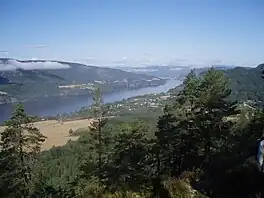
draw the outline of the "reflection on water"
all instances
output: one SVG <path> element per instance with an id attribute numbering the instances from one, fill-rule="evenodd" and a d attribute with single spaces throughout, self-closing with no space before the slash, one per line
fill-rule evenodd
<path id="1" fill-rule="evenodd" d="M 38 101 L 28 102 L 24 103 L 26 111 L 31 115 L 46 116 L 51 116 L 56 115 L 59 113 L 68 113 L 76 111 L 80 109 L 85 106 L 92 105 L 92 97 L 82 96 L 64 96 L 66 97 L 44 98 Z M 182 83 L 178 80 L 170 80 L 164 85 L 153 87 L 149 87 L 136 90 L 126 90 L 118 92 L 106 94 L 103 95 L 104 102 L 107 103 L 118 101 L 132 97 L 142 95 L 156 93 L 166 92 L 170 89 Z M 5 104 L 0 106 L 0 123 L 9 118 L 13 109 L 13 104 Z"/>

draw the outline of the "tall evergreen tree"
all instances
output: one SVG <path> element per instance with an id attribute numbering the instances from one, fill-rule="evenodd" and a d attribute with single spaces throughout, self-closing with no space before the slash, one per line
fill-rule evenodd
<path id="1" fill-rule="evenodd" d="M 229 136 L 230 130 L 232 123 L 228 120 L 231 115 L 237 114 L 236 109 L 236 102 L 231 102 L 226 99 L 230 95 L 231 91 L 229 88 L 227 79 L 224 75 L 222 71 L 219 71 L 213 68 L 211 68 L 204 76 L 201 83 L 199 87 L 199 95 L 198 99 L 195 104 L 195 114 L 194 121 L 195 125 L 199 128 L 199 134 L 197 134 L 201 139 L 201 145 L 203 156 L 205 163 L 210 163 L 211 158 L 213 154 L 226 146 L 227 142 L 227 137 Z"/>
<path id="2" fill-rule="evenodd" d="M 173 164 L 178 153 L 175 152 L 175 141 L 178 141 L 177 135 L 179 134 L 176 125 L 176 120 L 175 116 L 171 113 L 168 106 L 165 106 L 164 110 L 162 111 L 164 112 L 162 116 L 160 116 L 157 125 L 157 131 L 155 134 L 157 141 L 155 148 L 157 155 L 156 159 L 158 160 L 157 163 L 159 172 L 158 175 L 166 173 L 171 174 Z M 178 168 L 174 167 L 174 171 Z"/>
<path id="3" fill-rule="evenodd" d="M 101 93 L 99 88 L 97 88 L 94 93 L 93 100 L 92 110 L 93 120 L 91 123 L 89 135 L 90 135 L 90 137 L 87 141 L 83 141 L 88 144 L 92 153 L 89 160 L 87 160 L 81 165 L 81 169 L 84 173 L 83 176 L 87 178 L 91 177 L 92 175 L 97 177 L 99 180 L 99 184 L 103 184 L 104 174 L 103 167 L 106 161 L 106 157 L 105 153 L 106 151 L 106 147 L 110 141 L 109 136 L 109 131 L 104 130 L 105 125 L 106 126 L 108 119 L 107 120 L 108 108 L 103 103 L 103 101 Z M 96 167 L 92 168 L 94 163 Z M 93 155 L 94 154 L 96 155 L 95 159 Z M 95 172 L 91 171 L 93 168 Z"/>
<path id="4" fill-rule="evenodd" d="M 201 77 L 197 77 L 193 71 L 187 76 L 184 82 L 184 88 L 178 95 L 174 104 L 170 110 L 166 108 L 163 116 L 159 118 L 158 129 L 156 136 L 162 148 L 163 161 L 167 155 L 167 166 L 169 165 L 172 170 L 179 170 L 171 174 L 172 176 L 185 170 L 190 170 L 203 167 L 203 164 L 210 164 L 211 158 L 217 152 L 224 148 L 227 143 L 227 139 L 232 123 L 228 121 L 228 117 L 233 114 L 235 114 L 235 104 L 226 100 L 230 93 L 227 80 L 222 72 L 212 68 Z"/>
<path id="5" fill-rule="evenodd" d="M 112 148 L 109 153 L 109 158 L 110 160 L 107 169 L 107 185 L 115 189 L 121 190 L 123 193 L 127 190 L 134 190 L 139 191 L 141 185 L 147 185 L 151 176 L 152 172 L 151 168 L 152 166 L 152 159 L 150 159 L 150 142 L 147 138 L 147 129 L 143 123 L 137 122 L 130 125 L 133 126 L 123 130 L 118 134 L 114 138 L 115 142 Z"/>
<path id="6" fill-rule="evenodd" d="M 39 155 L 41 143 L 46 139 L 40 132 L 31 122 L 31 118 L 25 113 L 24 108 L 22 104 L 18 104 L 13 112 L 10 120 L 5 123 L 6 128 L 1 134 L 1 140 L 0 145 L 1 149 L 0 156 L 0 182 L 1 196 L 8 197 L 25 197 L 29 196 L 32 192 L 34 188 L 34 182 L 37 176 L 33 174 L 36 168 L 38 155 Z"/>
<path id="7" fill-rule="evenodd" d="M 187 119 L 180 123 L 184 129 L 188 129 L 189 141 L 193 141 L 196 142 L 197 156 L 200 156 L 200 162 L 210 163 L 213 154 L 223 148 L 227 142 L 227 138 L 232 124 L 228 119 L 230 115 L 236 114 L 235 107 L 236 109 L 236 103 L 229 102 L 227 99 L 231 92 L 228 86 L 228 82 L 223 73 L 223 72 L 210 68 L 197 82 L 197 77 L 193 75 L 189 75 L 185 82 L 185 86 L 183 92 L 185 100 L 182 105 L 186 105 Z M 199 83 L 195 85 L 194 81 Z"/>

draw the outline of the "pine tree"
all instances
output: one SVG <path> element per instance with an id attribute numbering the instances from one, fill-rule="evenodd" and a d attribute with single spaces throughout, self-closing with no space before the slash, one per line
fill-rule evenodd
<path id="1" fill-rule="evenodd" d="M 176 136 L 178 135 L 178 131 L 176 127 L 176 120 L 175 116 L 171 113 L 168 106 L 165 106 L 164 110 L 162 111 L 164 112 L 162 116 L 160 116 L 157 125 L 157 132 L 155 133 L 156 139 L 157 137 L 157 142 L 154 148 L 157 154 L 157 158 L 156 156 L 158 168 L 157 169 L 159 170 L 157 176 L 159 176 L 162 174 L 166 173 L 171 174 L 173 164 L 178 153 L 175 152 L 176 146 L 175 148 L 175 143 L 178 139 Z M 178 168 L 174 167 L 173 169 L 175 170 Z"/>
<path id="2" fill-rule="evenodd" d="M 110 151 L 109 159 L 110 159 L 107 170 L 107 185 L 111 188 L 124 192 L 127 190 L 132 190 L 139 191 L 141 185 L 147 185 L 152 172 L 151 168 L 153 160 L 150 157 L 150 142 L 147 138 L 147 127 L 142 123 L 138 122 L 131 125 L 132 127 L 123 130 L 113 138 L 115 143 L 113 147 Z"/>
<path id="3" fill-rule="evenodd" d="M 189 104 L 187 105 L 191 105 L 196 101 L 194 100 L 198 97 L 199 91 L 198 87 L 199 87 L 201 82 L 201 78 L 196 75 L 195 70 L 191 70 L 191 71 L 186 77 L 183 83 L 184 87 L 184 88 L 179 94 L 179 99 L 181 99 L 180 101 Z"/>
<path id="4" fill-rule="evenodd" d="M 81 169 L 83 173 L 83 177 L 87 179 L 92 176 L 96 176 L 99 180 L 99 184 L 100 186 L 103 182 L 104 178 L 104 172 L 103 167 L 106 162 L 106 147 L 109 143 L 109 131 L 104 130 L 108 120 L 107 118 L 108 108 L 103 103 L 102 96 L 99 88 L 97 88 L 94 93 L 92 109 L 93 120 L 91 123 L 89 135 L 89 139 L 82 142 L 88 144 L 91 151 L 91 154 L 90 159 L 85 160 L 85 162 L 81 165 Z M 94 153 L 96 156 L 95 158 L 93 155 Z M 95 169 L 94 172 L 90 170 Z M 96 167 L 93 166 L 95 165 Z"/>
<path id="5" fill-rule="evenodd" d="M 37 163 L 38 155 L 40 152 L 41 143 L 46 139 L 40 132 L 31 122 L 31 118 L 25 113 L 24 108 L 22 104 L 18 104 L 15 109 L 12 115 L 10 120 L 5 123 L 6 128 L 1 134 L 1 140 L 0 145 L 1 149 L 0 156 L 0 172 L 1 170 L 0 178 L 1 196 L 8 197 L 28 197 L 33 190 L 36 177 L 34 173 Z"/>
<path id="6" fill-rule="evenodd" d="M 195 104 L 196 111 L 195 115 L 194 120 L 195 125 L 199 128 L 199 133 L 198 135 L 202 141 L 201 142 L 203 157 L 206 163 L 210 163 L 213 153 L 218 152 L 225 147 L 227 139 L 229 135 L 232 124 L 234 124 L 227 119 L 232 115 L 237 114 L 236 110 L 236 102 L 231 102 L 226 99 L 230 95 L 231 91 L 228 86 L 228 81 L 222 72 L 211 68 L 204 76 L 201 83 L 199 87 L 199 96 Z"/>
<path id="7" fill-rule="evenodd" d="M 228 81 L 222 72 L 211 67 L 203 76 L 199 78 L 192 74 L 188 75 L 185 81 L 185 86 L 182 93 L 185 100 L 182 103 L 186 110 L 186 119 L 181 122 L 181 127 L 187 129 L 188 142 L 190 143 L 197 152 L 197 156 L 202 158 L 198 161 L 203 162 L 206 164 L 210 163 L 212 155 L 222 149 L 226 145 L 227 141 L 228 133 L 230 133 L 232 122 L 228 121 L 229 116 L 237 113 L 235 110 L 236 106 L 236 102 L 231 102 L 226 99 L 230 95 L 231 91 L 228 86 Z"/>
<path id="8" fill-rule="evenodd" d="M 187 76 L 184 82 L 184 88 L 178 95 L 174 104 L 170 108 L 166 107 L 163 115 L 159 119 L 156 135 L 161 149 L 160 155 L 162 164 L 167 170 L 171 169 L 171 176 L 174 176 L 181 172 L 195 169 L 203 167 L 206 164 L 210 164 L 212 156 L 227 147 L 228 138 L 232 124 L 227 118 L 231 115 L 236 113 L 235 111 L 236 103 L 232 103 L 226 100 L 230 93 L 230 89 L 228 87 L 228 83 L 222 72 L 214 69 L 211 69 L 201 77 L 197 77 L 193 71 Z"/>
<path id="9" fill-rule="evenodd" d="M 198 129 L 194 125 L 192 119 L 194 115 L 193 109 L 195 109 L 195 103 L 199 95 L 199 87 L 201 83 L 201 78 L 196 75 L 193 69 L 186 77 L 183 83 L 184 89 L 176 95 L 176 101 L 170 106 L 165 106 L 163 114 L 159 119 L 157 127 L 156 137 L 159 143 L 161 149 L 160 153 L 162 168 L 168 171 L 170 171 L 169 176 L 176 176 L 183 171 L 187 170 L 192 169 L 195 162 L 197 157 L 197 145 L 195 139 L 191 138 L 191 133 Z"/>

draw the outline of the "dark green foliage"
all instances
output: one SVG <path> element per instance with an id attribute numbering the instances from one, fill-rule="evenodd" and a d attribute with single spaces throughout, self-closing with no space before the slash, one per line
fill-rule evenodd
<path id="1" fill-rule="evenodd" d="M 164 114 L 160 119 L 158 123 L 158 130 L 156 134 L 160 147 L 160 151 L 159 155 L 160 159 L 161 173 L 166 169 L 169 176 L 176 176 L 184 171 L 195 170 L 202 170 L 198 184 L 198 188 L 212 197 L 225 197 L 232 196 L 236 193 L 250 195 L 244 189 L 239 191 L 230 188 L 232 182 L 231 177 L 234 179 L 240 174 L 244 174 L 252 169 L 246 163 L 247 158 L 256 155 L 256 150 L 252 149 L 257 146 L 257 139 L 263 131 L 263 126 L 260 122 L 260 114 L 256 113 L 254 118 L 245 125 L 238 129 L 234 122 L 231 121 L 230 117 L 235 116 L 238 112 L 236 110 L 236 103 L 232 103 L 227 100 L 231 92 L 228 88 L 228 83 L 222 72 L 211 69 L 201 77 L 197 77 L 193 72 L 189 74 L 184 82 L 184 88 L 178 95 L 175 103 L 171 108 L 167 107 L 164 110 Z M 261 182 L 255 171 L 250 175 L 252 179 Z M 246 175 L 243 180 L 237 180 L 235 182 L 246 186 Z M 256 189 L 249 191 L 254 194 Z M 219 187 L 224 185 L 225 188 Z"/>
<path id="2" fill-rule="evenodd" d="M 149 156 L 150 152 L 149 141 L 146 136 L 147 130 L 145 126 L 140 123 L 135 123 L 127 128 L 124 127 L 121 133 L 117 135 L 114 139 L 114 144 L 113 148 L 109 151 L 107 171 L 107 179 L 106 183 L 110 188 L 122 190 L 128 190 L 130 189 L 139 191 L 141 185 L 147 185 L 148 180 L 151 176 L 151 171 L 148 167 L 149 162 L 151 163 Z"/>
<path id="3" fill-rule="evenodd" d="M 233 133 L 229 138 L 229 143 L 227 148 L 223 151 L 218 153 L 218 155 L 213 158 L 213 162 L 211 166 L 206 174 L 214 175 L 210 182 L 210 187 L 213 191 L 215 195 L 229 197 L 237 196 L 242 197 L 256 196 L 257 193 L 261 192 L 264 183 L 263 176 L 258 169 L 258 165 L 256 159 L 258 140 L 262 135 L 264 127 L 262 120 L 263 120 L 263 112 L 257 112 L 251 119 L 247 125 L 241 130 L 236 131 L 236 129 L 233 129 Z"/>
<path id="4" fill-rule="evenodd" d="M 256 101 L 262 103 L 262 107 L 263 106 L 264 96 L 264 84 L 262 72 L 264 67 L 263 66 L 264 64 L 260 64 L 255 68 L 251 68 L 237 67 L 232 69 L 228 69 L 224 71 L 223 70 L 224 74 L 228 80 L 228 83 L 232 91 L 229 96 L 228 98 L 232 101 L 242 101 L 251 100 Z M 176 93 L 176 94 L 181 91 L 184 87 L 184 85 L 180 85 L 170 90 L 171 93 Z M 201 75 L 203 75 L 207 72 L 202 72 Z"/>
<path id="5" fill-rule="evenodd" d="M 178 94 L 174 102 L 163 109 L 163 113 L 158 120 L 155 136 L 149 136 L 149 126 L 140 122 L 135 122 L 139 117 L 130 117 L 114 118 L 110 120 L 107 125 L 99 122 L 103 120 L 100 96 L 96 98 L 94 106 L 96 110 L 95 119 L 102 119 L 94 123 L 90 134 L 84 135 L 75 143 L 69 143 L 56 151 L 48 164 L 54 161 L 61 173 L 57 175 L 62 181 L 56 183 L 66 187 L 71 180 L 76 193 L 84 190 L 86 196 L 95 195 L 95 185 L 101 183 L 100 193 L 111 192 L 121 192 L 122 197 L 129 189 L 138 192 L 145 189 L 155 195 L 169 188 L 171 195 L 188 197 L 188 188 L 179 185 L 174 182 L 173 186 L 163 186 L 164 181 L 171 177 L 177 178 L 187 171 L 191 171 L 192 176 L 187 180 L 199 191 L 211 197 L 246 197 L 257 194 L 261 191 L 260 186 L 263 180 L 259 175 L 257 162 L 253 159 L 256 153 L 257 140 L 263 132 L 264 126 L 263 121 L 263 111 L 247 113 L 245 109 L 238 111 L 237 104 L 227 100 L 231 92 L 228 86 L 228 82 L 223 73 L 214 69 L 211 69 L 200 78 L 192 71 L 183 83 L 184 87 Z M 73 165 L 75 172 L 70 173 L 70 169 L 63 166 L 70 167 L 71 161 L 82 165 L 80 170 L 77 165 Z M 101 135 L 102 139 L 100 148 L 99 137 L 100 126 L 104 126 Z M 62 171 L 76 176 L 63 177 Z M 98 166 L 100 149 L 101 149 L 101 167 Z M 83 177 L 75 179 L 81 172 Z M 155 119 L 151 118 L 149 123 L 153 123 Z M 234 121 L 233 117 L 240 120 Z M 94 180 L 95 175 L 99 180 Z M 55 171 L 50 175 L 56 175 Z M 55 148 L 50 151 L 55 151 Z"/>
<path id="6" fill-rule="evenodd" d="M 46 182 L 51 185 L 65 187 L 70 181 L 74 181 L 79 174 L 84 171 L 79 169 L 80 163 L 85 170 L 86 174 L 84 175 L 86 178 L 90 178 L 93 176 L 96 159 L 97 154 L 95 149 L 91 149 L 91 147 L 94 148 L 94 141 L 91 140 L 91 134 L 83 132 L 78 140 L 73 142 L 73 141 L 68 142 L 67 144 L 61 147 L 55 147 L 49 150 L 42 153 L 41 160 L 43 163 L 43 167 L 45 167 Z M 104 128 L 103 133 L 109 137 L 111 141 L 106 145 L 104 152 L 109 151 L 113 148 L 114 144 L 115 135 L 119 134 L 123 131 L 130 131 L 138 121 L 132 119 L 128 122 L 126 122 L 122 119 L 113 118 L 109 119 L 107 124 Z M 149 129 L 149 123 L 141 122 L 145 127 L 145 129 Z M 148 131 L 146 135 L 150 132 Z"/>
<path id="7" fill-rule="evenodd" d="M 78 169 L 79 165 L 81 162 L 82 157 L 90 153 L 89 149 L 85 149 L 81 144 L 73 142 L 69 142 L 68 144 L 62 147 L 54 148 L 48 151 L 43 152 L 41 157 L 41 161 L 43 164 L 42 172 L 43 170 L 45 178 L 42 178 L 44 182 L 50 185 L 56 186 L 60 186 L 65 187 L 70 182 L 74 180 L 79 173 L 80 173 Z"/>
<path id="8" fill-rule="evenodd" d="M 29 196 L 32 192 L 34 188 L 34 182 L 37 178 L 36 171 L 37 165 L 37 160 L 40 150 L 41 143 L 45 140 L 45 138 L 34 125 L 31 124 L 31 120 L 24 111 L 24 107 L 20 104 L 18 104 L 15 109 L 10 120 L 6 122 L 7 128 L 1 134 L 1 141 L 0 145 L 1 149 L 0 156 L 0 182 L 1 196 L 20 197 L 25 197 Z"/>
<path id="9" fill-rule="evenodd" d="M 228 85 L 228 80 L 223 73 L 212 68 L 199 77 L 192 71 L 186 78 L 181 89 L 171 103 L 163 108 L 163 113 L 158 118 L 156 127 L 152 127 L 157 119 L 156 115 L 147 117 L 142 115 L 136 116 L 116 117 L 109 120 L 105 118 L 108 111 L 103 104 L 99 89 L 96 89 L 92 111 L 94 121 L 87 133 L 79 132 L 80 137 L 76 142 L 69 141 L 66 145 L 43 152 L 41 158 L 41 163 L 37 176 L 25 166 L 21 166 L 21 161 L 15 146 L 6 146 L 15 140 L 6 137 L 13 137 L 20 132 L 20 128 L 28 125 L 21 125 L 25 116 L 23 110 L 19 106 L 10 122 L 7 123 L 8 127 L 2 136 L 2 146 L 5 152 L 1 152 L 1 167 L 5 167 L 1 173 L 1 177 L 7 179 L 0 184 L 7 186 L 2 192 L 10 196 L 14 192 L 18 192 L 21 197 L 81 197 L 161 197 L 206 197 L 202 194 L 213 198 L 252 197 L 263 196 L 264 175 L 260 173 L 258 164 L 256 160 L 257 144 L 264 131 L 264 115 L 263 110 L 242 106 L 235 102 L 230 102 L 231 91 Z M 20 176 L 26 173 L 36 179 L 28 183 Z M 32 136 L 32 145 L 37 145 L 32 155 L 39 152 L 39 145 L 34 143 Z M 13 163 L 6 169 L 6 155 Z M 16 179 L 5 177 L 7 173 L 16 176 Z M 31 153 L 23 152 L 24 159 Z M 7 190 L 13 185 L 14 189 Z M 74 131 L 69 132 L 74 135 Z"/>
<path id="10" fill-rule="evenodd" d="M 180 141 L 180 137 L 181 133 L 177 129 L 175 116 L 169 111 L 168 107 L 167 105 L 164 109 L 164 113 L 160 118 L 158 122 L 157 128 L 157 132 L 155 134 L 157 138 L 156 148 L 157 158 L 157 163 L 158 167 L 157 168 L 159 171 L 158 176 L 162 173 L 165 174 L 163 173 L 171 174 L 173 165 L 171 164 L 176 163 L 176 158 L 180 158 L 179 152 L 175 152 L 176 144 Z M 174 169 L 174 171 L 177 171 L 177 165 Z"/>
<path id="11" fill-rule="evenodd" d="M 168 167 L 174 167 L 171 173 L 175 176 L 185 170 L 192 170 L 195 168 L 200 168 L 211 161 L 211 157 L 221 148 L 225 141 L 226 134 L 226 128 L 230 128 L 229 122 L 224 121 L 224 118 L 234 114 L 233 104 L 224 100 L 231 93 L 227 88 L 227 83 L 223 76 L 222 72 L 210 69 L 203 78 L 197 77 L 194 72 L 191 72 L 184 81 L 184 89 L 179 93 L 178 98 L 172 109 L 165 108 L 164 114 L 160 119 L 158 123 L 158 131 L 156 135 L 163 150 L 162 161 L 167 161 L 164 169 L 168 170 Z"/>
<path id="12" fill-rule="evenodd" d="M 66 190 L 59 187 L 58 189 L 57 189 L 52 186 L 50 186 L 44 183 L 41 183 L 37 185 L 33 193 L 30 197 L 31 198 L 71 198 L 75 196 L 75 192 L 70 189 L 71 190 Z"/>
<path id="13" fill-rule="evenodd" d="M 95 91 L 93 101 L 94 99 L 94 102 L 92 110 L 94 117 L 94 119 L 91 124 L 89 133 L 90 137 L 91 138 L 87 141 L 89 142 L 82 142 L 89 145 L 89 149 L 96 155 L 98 156 L 94 157 L 91 156 L 91 157 L 81 165 L 81 170 L 82 170 L 84 174 L 82 176 L 87 178 L 88 180 L 90 176 L 95 176 L 99 178 L 99 184 L 103 183 L 104 175 L 102 167 L 106 162 L 106 145 L 109 145 L 110 138 L 106 131 L 103 130 L 105 126 L 107 123 L 107 118 L 106 118 L 108 110 L 103 104 L 101 93 L 99 88 L 98 87 Z M 92 171 L 91 170 L 90 165 L 91 167 L 91 160 L 93 164 L 96 164 L 96 169 Z"/>
<path id="14" fill-rule="evenodd" d="M 240 67 L 232 69 L 225 71 L 225 75 L 229 80 L 230 87 L 232 90 L 232 92 L 229 98 L 232 100 L 247 100 L 264 101 L 264 82 L 261 76 L 261 73 L 263 69 L 263 64 L 260 64 L 258 67 L 254 68 L 246 68 Z"/>

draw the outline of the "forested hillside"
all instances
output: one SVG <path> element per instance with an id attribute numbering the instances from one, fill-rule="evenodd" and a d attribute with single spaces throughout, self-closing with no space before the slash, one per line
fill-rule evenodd
<path id="1" fill-rule="evenodd" d="M 264 82 L 260 75 L 264 68 L 264 64 L 261 64 L 255 68 L 247 68 L 239 67 L 225 71 L 226 76 L 230 79 L 230 84 L 232 91 L 231 98 L 235 100 L 247 100 L 264 101 Z"/>
<path id="2" fill-rule="evenodd" d="M 261 75 L 261 71 L 262 72 L 264 68 L 264 64 L 260 64 L 255 68 L 239 67 L 227 69 L 223 70 L 225 76 L 227 77 L 229 86 L 232 91 L 228 98 L 229 99 L 235 101 L 235 100 L 240 101 L 252 100 L 253 101 L 258 103 L 262 106 L 263 106 L 264 96 L 264 81 Z M 176 93 L 183 89 L 183 85 L 180 85 L 175 88 L 172 89 L 168 92 L 172 92 Z M 202 76 L 206 73 L 205 69 L 195 69 L 196 74 Z M 216 68 L 218 70 L 222 68 Z"/>
<path id="3" fill-rule="evenodd" d="M 118 69 L 103 67 L 90 66 L 78 63 L 58 61 L 40 60 L 27 60 L 3 59 L 0 58 L 0 91 L 4 92 L 15 101 L 30 101 L 40 99 L 44 97 L 59 97 L 65 95 L 86 95 L 93 92 L 94 87 L 100 87 L 102 92 L 109 92 L 153 86 L 165 84 L 165 80 L 152 76 L 141 74 L 137 74 L 130 72 L 126 72 Z"/>
<path id="4" fill-rule="evenodd" d="M 11 118 L 6 124 L 7 128 L 1 133 L 0 172 L 0 197 L 74 197 L 78 198 L 91 197 L 121 198 L 148 197 L 170 198 L 208 197 L 217 198 L 228 197 L 251 198 L 264 197 L 264 178 L 255 159 L 258 141 L 262 137 L 264 128 L 264 109 L 257 109 L 250 113 L 236 102 L 232 102 L 228 99 L 232 94 L 229 84 L 229 80 L 223 73 L 212 68 L 200 77 L 193 72 L 189 73 L 184 82 L 181 90 L 173 100 L 172 104 L 164 106 L 163 112 L 157 120 L 155 129 L 149 127 L 153 121 L 150 114 L 147 119 L 122 120 L 118 118 L 106 119 L 108 110 L 102 103 L 100 90 L 96 89 L 92 111 L 95 119 L 88 132 L 83 132 L 80 138 L 76 141 L 69 142 L 64 146 L 41 152 L 39 147 L 45 139 L 39 130 L 32 125 L 29 117 L 24 111 L 23 106 L 18 105 Z M 253 78 L 261 77 L 260 73 Z M 75 135 L 72 130 L 70 135 Z"/>

